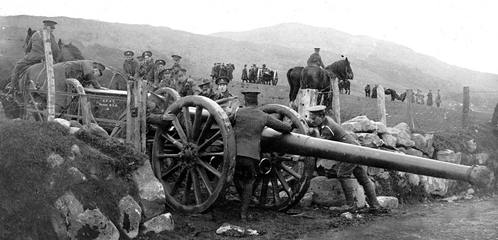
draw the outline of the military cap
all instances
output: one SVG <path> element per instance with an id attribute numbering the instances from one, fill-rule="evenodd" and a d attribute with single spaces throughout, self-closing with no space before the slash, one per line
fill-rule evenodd
<path id="1" fill-rule="evenodd" d="M 156 60 L 155 62 L 156 64 L 160 64 L 164 66 L 165 64 L 166 66 L 166 62 L 163 60 Z"/>
<path id="2" fill-rule="evenodd" d="M 211 83 L 211 80 L 209 79 L 204 79 L 201 81 L 202 82 L 197 85 L 200 87 L 202 87 L 203 86 Z"/>
<path id="3" fill-rule="evenodd" d="M 171 56 L 174 60 L 178 60 L 182 58 L 181 56 L 177 55 L 173 55 Z"/>
<path id="4" fill-rule="evenodd" d="M 130 51 L 125 51 L 124 54 L 126 56 L 134 56 L 134 52 Z"/>
<path id="5" fill-rule="evenodd" d="M 93 68 L 98 68 L 102 73 L 105 69 L 105 66 L 102 64 L 98 62 L 93 62 Z"/>
<path id="6" fill-rule="evenodd" d="M 55 29 L 55 25 L 58 24 L 54 21 L 50 20 L 44 20 L 44 22 L 43 20 L 44 26 L 51 27 L 53 29 Z"/>
<path id="7" fill-rule="evenodd" d="M 216 79 L 215 82 L 217 85 L 224 84 L 228 84 L 230 81 L 230 79 L 226 77 L 220 77 Z"/>
<path id="8" fill-rule="evenodd" d="M 325 110 L 326 108 L 326 106 L 322 105 L 316 105 L 318 106 L 313 106 L 308 109 L 308 110 L 311 114 L 312 112 L 314 113 L 318 113 Z"/>
<path id="9" fill-rule="evenodd" d="M 320 48 L 313 48 L 316 50 L 320 50 Z"/>
<path id="10" fill-rule="evenodd" d="M 143 55 L 144 59 L 147 54 L 150 58 L 152 56 L 152 52 L 150 51 L 146 51 L 142 53 L 142 57 Z"/>

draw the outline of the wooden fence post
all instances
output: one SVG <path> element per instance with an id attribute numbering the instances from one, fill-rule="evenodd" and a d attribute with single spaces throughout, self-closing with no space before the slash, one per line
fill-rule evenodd
<path id="1" fill-rule="evenodd" d="M 386 123 L 386 117 L 385 98 L 385 94 L 383 86 L 379 85 L 378 84 L 377 91 L 377 104 L 379 111 L 378 113 L 379 115 L 380 122 L 387 126 Z"/>
<path id="2" fill-rule="evenodd" d="M 405 98 L 407 101 L 407 123 L 411 130 L 415 130 L 414 119 L 413 121 L 412 110 L 412 104 L 413 98 L 412 91 L 411 89 L 407 89 L 406 92 L 406 98 Z"/>
<path id="3" fill-rule="evenodd" d="M 127 108 L 127 113 L 126 142 L 131 144 L 139 151 L 145 153 L 146 149 L 146 138 L 145 134 L 146 128 L 146 102 L 147 92 L 145 88 L 147 84 L 144 84 L 143 80 L 139 79 L 137 80 L 132 80 L 128 81 Z"/>
<path id="4" fill-rule="evenodd" d="M 43 29 L 43 37 L 44 45 L 45 59 L 47 78 L 47 106 L 48 114 L 47 121 L 54 121 L 55 117 L 55 82 L 53 68 L 53 57 L 51 49 L 50 30 L 49 31 L 50 26 L 45 26 Z"/>
<path id="5" fill-rule="evenodd" d="M 462 127 L 466 127 L 467 125 L 467 121 L 469 109 L 470 101 L 470 93 L 469 86 L 464 86 L 463 91 L 463 100 L 462 119 Z"/>
<path id="6" fill-rule="evenodd" d="M 317 100 L 318 90 L 316 89 L 300 89 L 298 93 L 297 97 L 295 101 L 298 108 L 298 111 L 299 115 L 305 119 L 309 119 L 309 110 L 308 112 L 309 107 L 318 105 L 317 104 Z"/>
<path id="7" fill-rule="evenodd" d="M 332 107 L 334 114 L 335 121 L 339 124 L 341 124 L 340 109 L 339 93 L 339 89 L 338 85 L 339 79 L 337 78 L 333 79 L 331 79 L 332 83 L 333 90 Z"/>

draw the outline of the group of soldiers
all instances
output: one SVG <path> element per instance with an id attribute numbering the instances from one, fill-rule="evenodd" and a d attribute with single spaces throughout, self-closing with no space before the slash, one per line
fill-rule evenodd
<path id="1" fill-rule="evenodd" d="M 433 105 L 433 95 L 432 90 L 429 90 L 428 94 L 427 95 L 427 101 L 424 101 L 425 97 L 421 90 L 417 88 L 417 92 L 412 91 L 412 103 L 414 103 L 431 106 Z M 365 97 L 369 97 L 376 98 L 376 91 L 377 85 L 374 86 L 372 90 L 370 84 L 366 84 L 365 89 Z M 440 88 L 439 90 L 438 88 L 436 97 L 434 102 L 435 102 L 437 107 L 440 107 L 442 102 L 442 96 L 441 98 Z"/>
<path id="2" fill-rule="evenodd" d="M 212 67 L 211 74 L 212 79 L 216 79 L 220 77 L 225 77 L 231 80 L 233 79 L 233 72 L 235 69 L 235 68 L 234 64 L 230 63 L 224 64 L 226 63 L 214 63 L 214 66 Z"/>
<path id="3" fill-rule="evenodd" d="M 257 75 L 259 70 L 261 69 L 262 75 L 267 74 L 269 74 L 271 70 L 268 68 L 267 68 L 266 64 L 262 64 L 262 66 L 260 69 L 256 64 L 252 64 L 248 71 L 247 66 L 247 64 L 244 64 L 244 68 L 242 69 L 242 73 L 241 78 L 242 82 L 253 83 L 257 83 Z"/>

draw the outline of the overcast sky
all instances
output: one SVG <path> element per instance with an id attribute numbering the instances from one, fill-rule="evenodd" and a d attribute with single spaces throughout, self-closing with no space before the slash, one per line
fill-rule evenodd
<path id="1" fill-rule="evenodd" d="M 498 1 L 489 0 L 475 0 L 469 1 L 455 0 L 449 1 L 427 0 L 401 1 L 346 0 L 335 1 L 285 0 L 272 1 L 268 0 L 250 0 L 246 1 L 226 0 L 181 0 L 175 1 L 165 0 L 161 1 L 155 0 L 87 0 L 81 1 L 67 0 L 34 1 L 30 0 L 14 0 L 0 4 L 0 16 L 24 14 L 39 16 L 62 16 L 132 24 L 146 24 L 156 26 L 164 26 L 179 30 L 200 34 L 207 34 L 228 31 L 244 31 L 289 22 L 297 22 L 318 27 L 328 27 L 355 35 L 364 35 L 397 43 L 408 47 L 418 52 L 433 56 L 447 63 L 474 70 L 498 74 Z"/>

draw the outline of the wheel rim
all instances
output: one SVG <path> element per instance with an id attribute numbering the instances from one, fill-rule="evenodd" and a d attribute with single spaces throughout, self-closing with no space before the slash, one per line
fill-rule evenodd
<path id="1" fill-rule="evenodd" d="M 315 158 L 273 152 L 267 149 L 262 146 L 262 157 L 270 159 L 271 165 L 271 169 L 268 174 L 259 174 L 254 187 L 254 194 L 260 207 L 275 209 L 281 211 L 285 211 L 293 207 L 299 202 L 306 192 L 314 170 L 315 162 Z M 302 134 L 306 134 L 308 126 L 300 117 L 298 113 L 288 107 L 275 104 L 270 104 L 261 107 L 261 110 L 267 113 L 272 114 L 284 122 L 292 122 L 294 132 Z"/>
<path id="2" fill-rule="evenodd" d="M 187 96 L 171 104 L 163 116 L 172 119 L 169 123 L 158 127 L 156 131 L 153 146 L 152 163 L 155 176 L 163 185 L 167 204 L 173 209 L 181 212 L 192 213 L 201 213 L 208 209 L 225 189 L 226 183 L 232 179 L 235 163 L 235 140 L 232 128 L 226 114 L 219 105 L 207 98 L 199 96 Z"/>

